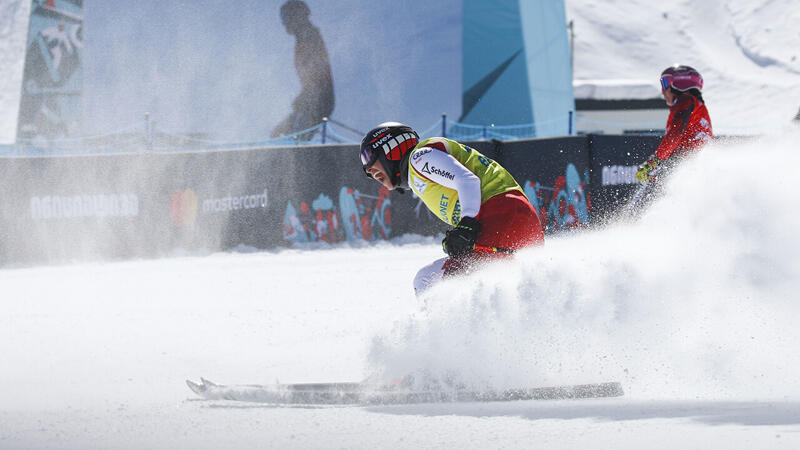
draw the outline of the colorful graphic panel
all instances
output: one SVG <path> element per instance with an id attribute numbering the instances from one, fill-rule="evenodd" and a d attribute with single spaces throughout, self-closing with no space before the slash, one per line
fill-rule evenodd
<path id="1" fill-rule="evenodd" d="M 84 45 L 83 30 L 83 0 L 33 0 L 28 36 L 17 132 L 17 139 L 54 138 L 62 138 L 75 134 L 79 127 L 82 84 L 83 49 Z"/>

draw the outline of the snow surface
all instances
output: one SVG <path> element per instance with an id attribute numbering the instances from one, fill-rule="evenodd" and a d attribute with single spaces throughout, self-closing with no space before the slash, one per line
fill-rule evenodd
<path id="1" fill-rule="evenodd" d="M 651 79 L 655 96 L 659 96 L 658 77 L 663 69 L 675 63 L 690 65 L 698 69 L 704 78 L 704 95 L 716 134 L 757 134 L 777 131 L 797 114 L 800 103 L 800 17 L 797 0 L 729 0 L 711 1 L 677 0 L 666 2 L 654 2 L 647 0 L 566 0 L 567 19 L 574 21 L 575 49 L 573 78 L 579 86 L 584 80 Z"/>
<path id="2" fill-rule="evenodd" d="M 453 447 L 652 448 L 797 448 L 800 443 L 800 355 L 797 351 L 800 278 L 800 218 L 793 171 L 775 171 L 774 160 L 789 168 L 800 165 L 796 146 L 800 130 L 788 128 L 782 136 L 709 147 L 675 176 L 670 194 L 636 224 L 615 224 L 595 231 L 550 238 L 545 247 L 523 252 L 513 261 L 492 266 L 472 276 L 443 283 L 418 300 L 410 285 L 416 270 L 442 253 L 434 238 L 410 237 L 373 246 L 340 246 L 317 249 L 227 253 L 145 261 L 3 269 L 0 273 L 3 311 L 0 315 L 0 448 L 384 448 Z M 537 386 L 619 380 L 627 396 L 613 399 L 363 407 L 299 408 L 198 400 L 183 381 L 202 377 L 229 384 L 358 380 L 376 374 L 391 377 L 408 373 L 455 378 L 473 387 Z"/>

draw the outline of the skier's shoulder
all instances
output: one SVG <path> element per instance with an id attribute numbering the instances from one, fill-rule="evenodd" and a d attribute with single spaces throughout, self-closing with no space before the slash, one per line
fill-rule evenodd
<path id="1" fill-rule="evenodd" d="M 438 183 L 446 183 L 451 182 L 459 176 L 466 174 L 467 169 L 451 154 L 447 151 L 443 150 L 435 143 L 431 146 L 417 146 L 412 153 L 409 159 L 409 165 L 418 175 Z"/>
<path id="2" fill-rule="evenodd" d="M 416 146 L 410 155 L 409 162 L 414 168 L 421 169 L 426 164 L 433 163 L 437 163 L 441 164 L 450 159 L 452 159 L 448 151 L 444 150 L 437 145 L 425 146 L 421 145 Z"/>
<path id="3" fill-rule="evenodd" d="M 439 139 L 441 138 L 429 138 L 421 141 L 412 149 L 409 160 L 410 164 L 415 166 L 425 160 L 429 160 L 434 152 L 443 153 L 449 153 L 446 144 Z"/>
<path id="4" fill-rule="evenodd" d="M 693 95 L 687 92 L 679 94 L 676 99 L 672 107 L 673 110 L 693 109 L 703 103 Z"/>
<path id="5" fill-rule="evenodd" d="M 681 92 L 675 99 L 675 103 L 673 103 L 671 110 L 674 111 L 692 111 L 701 107 L 705 107 L 705 103 L 702 98 L 698 98 L 698 97 L 688 92 Z"/>

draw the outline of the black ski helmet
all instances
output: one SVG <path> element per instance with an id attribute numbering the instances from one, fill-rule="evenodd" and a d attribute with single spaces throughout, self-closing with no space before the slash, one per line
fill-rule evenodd
<path id="1" fill-rule="evenodd" d="M 362 141 L 360 149 L 362 168 L 367 176 L 371 177 L 366 170 L 378 160 L 389 176 L 394 189 L 402 191 L 407 188 L 408 170 L 408 160 L 411 150 L 419 143 L 419 136 L 412 128 L 404 124 L 396 122 L 387 122 L 379 125 L 367 133 Z"/>

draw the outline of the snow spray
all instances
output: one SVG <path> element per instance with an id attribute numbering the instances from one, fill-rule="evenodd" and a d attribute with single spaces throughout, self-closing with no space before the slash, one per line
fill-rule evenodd
<path id="1" fill-rule="evenodd" d="M 613 223 L 602 228 L 577 234 L 550 236 L 544 247 L 520 252 L 513 261 L 494 264 L 472 275 L 444 282 L 427 292 L 417 313 L 394 324 L 394 329 L 374 338 L 368 358 L 377 371 L 391 377 L 415 373 L 476 388 L 524 387 L 621 381 L 629 397 L 696 399 L 791 398 L 800 396 L 800 359 L 795 342 L 800 341 L 800 236 L 800 203 L 795 168 L 800 167 L 800 154 L 796 149 L 800 133 L 791 129 L 778 136 L 708 146 L 671 176 L 664 197 L 652 205 L 636 223 Z"/>

